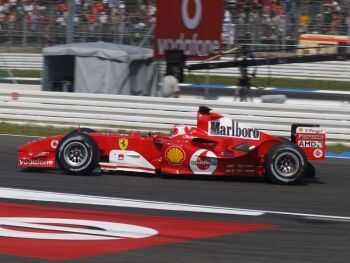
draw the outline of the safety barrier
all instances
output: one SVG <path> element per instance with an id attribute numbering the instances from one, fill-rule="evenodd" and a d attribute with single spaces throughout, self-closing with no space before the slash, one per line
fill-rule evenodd
<path id="1" fill-rule="evenodd" d="M 328 61 L 326 62 L 303 63 L 287 64 L 283 64 L 268 66 L 261 66 L 257 67 L 257 76 L 260 77 L 276 78 L 277 77 L 284 78 L 307 79 L 330 80 L 346 81 L 350 81 L 350 61 Z M 239 69 L 237 68 L 226 68 L 221 69 L 214 69 L 208 72 L 212 75 L 231 76 L 240 76 Z M 197 74 L 209 74 L 204 70 L 194 72 Z"/>
<path id="2" fill-rule="evenodd" d="M 34 70 L 42 70 L 43 64 L 43 58 L 42 54 L 22 53 L 0 53 L 0 69 L 13 69 Z"/>
<path id="3" fill-rule="evenodd" d="M 330 61 L 326 62 L 304 63 L 267 66 L 262 66 L 258 67 L 258 77 L 282 77 L 287 78 L 310 79 L 322 79 L 337 80 L 350 81 L 350 61 Z M 24 69 L 41 70 L 43 65 L 43 58 L 42 54 L 12 53 L 0 53 L 0 69 Z M 212 69 L 209 71 L 205 70 L 188 72 L 190 74 L 197 74 L 231 76 L 239 76 L 239 70 L 236 68 L 227 68 L 225 69 Z M 187 62 L 190 64 L 199 62 Z"/>
<path id="4" fill-rule="evenodd" d="M 75 127 L 81 126 L 94 128 L 153 131 L 167 132 L 175 124 L 182 124 L 192 126 L 196 126 L 196 113 L 200 105 L 208 106 L 217 112 L 223 114 L 273 135 L 289 137 L 292 123 L 319 124 L 326 129 L 328 142 L 341 142 L 350 143 L 350 107 L 345 105 L 341 106 L 293 105 L 213 101 L 209 100 L 192 100 L 152 97 L 94 94 L 65 93 L 33 91 L 21 91 L 15 94 L 10 90 L 0 90 L 0 121 L 28 124 L 62 126 L 60 125 Z"/>

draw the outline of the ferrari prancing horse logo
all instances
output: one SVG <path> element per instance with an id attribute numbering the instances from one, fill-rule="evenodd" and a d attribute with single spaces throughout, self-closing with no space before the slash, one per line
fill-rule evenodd
<path id="1" fill-rule="evenodd" d="M 124 138 L 120 138 L 119 141 L 119 146 L 121 150 L 125 150 L 128 146 L 128 139 Z"/>

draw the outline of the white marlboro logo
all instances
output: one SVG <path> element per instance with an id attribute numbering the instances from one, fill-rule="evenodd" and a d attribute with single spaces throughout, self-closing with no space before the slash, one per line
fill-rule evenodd
<path id="1" fill-rule="evenodd" d="M 257 140 L 261 139 L 260 138 L 260 131 L 254 128 L 252 128 L 245 126 L 245 125 L 231 119 L 224 117 L 222 118 L 216 119 L 209 122 L 208 123 L 208 133 L 209 135 L 233 137 L 250 139 Z"/>

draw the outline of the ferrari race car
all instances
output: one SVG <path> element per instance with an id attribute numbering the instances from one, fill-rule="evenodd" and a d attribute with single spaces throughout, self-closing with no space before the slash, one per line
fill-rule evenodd
<path id="1" fill-rule="evenodd" d="M 97 133 L 92 130 L 83 128 L 73 131 L 65 136 L 61 135 L 43 138 L 29 143 L 18 149 L 18 166 L 25 168 L 59 168 L 67 174 L 76 175 L 88 175 L 98 168 L 102 171 L 128 171 L 146 173 L 176 174 L 183 175 L 189 174 L 223 176 L 265 176 L 272 181 L 281 184 L 291 184 L 296 183 L 304 177 L 314 177 L 314 170 L 309 160 L 324 160 L 325 144 L 325 135 L 323 129 L 312 125 L 292 125 L 292 137 L 290 141 L 264 133 L 255 128 L 251 128 L 241 123 L 213 112 L 209 108 L 201 106 L 197 114 L 197 127 L 175 126 L 171 131 L 170 137 L 151 132 L 144 136 L 137 132 L 132 132 L 128 135 Z"/>

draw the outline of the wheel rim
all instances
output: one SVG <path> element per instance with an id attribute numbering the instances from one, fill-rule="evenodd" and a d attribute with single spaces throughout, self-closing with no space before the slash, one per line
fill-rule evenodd
<path id="1" fill-rule="evenodd" d="M 283 153 L 279 155 L 278 155 L 276 159 L 275 160 L 275 167 L 280 175 L 284 177 L 291 177 L 295 175 L 298 171 L 300 166 L 300 163 L 298 159 L 294 154 L 290 153 Z"/>
<path id="2" fill-rule="evenodd" d="M 80 166 L 86 162 L 88 158 L 88 151 L 87 147 L 83 144 L 79 142 L 73 142 L 69 144 L 65 147 L 64 154 L 64 159 L 66 163 L 73 167 L 77 167 Z"/>

